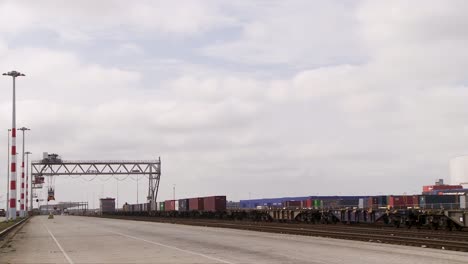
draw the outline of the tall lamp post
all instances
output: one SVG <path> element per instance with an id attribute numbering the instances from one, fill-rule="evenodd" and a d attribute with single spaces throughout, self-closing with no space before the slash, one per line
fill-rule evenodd
<path id="1" fill-rule="evenodd" d="M 16 180 L 17 182 L 16 165 L 17 160 L 16 153 L 16 105 L 15 82 L 17 77 L 25 76 L 24 74 L 16 71 L 10 71 L 1 75 L 12 77 L 13 81 L 12 116 L 12 125 L 11 160 L 11 172 L 10 189 L 10 193 L 9 200 L 10 198 L 9 213 L 9 218 L 15 220 L 16 218 Z"/>
<path id="2" fill-rule="evenodd" d="M 27 151 L 26 153 L 25 151 L 26 159 L 26 210 L 28 213 L 29 209 L 32 213 L 33 207 L 33 201 L 32 190 L 31 188 L 31 193 L 29 197 L 29 181 L 30 183 L 29 176 L 29 155 L 32 154 L 31 152 Z M 30 203 L 28 207 L 28 198 Z M 31 187 L 32 185 L 32 177 L 31 179 Z"/>
<path id="3" fill-rule="evenodd" d="M 20 210 L 20 214 L 21 218 L 26 216 L 25 211 L 25 172 L 24 168 L 25 160 L 25 131 L 29 131 L 31 129 L 24 127 L 22 127 L 17 130 L 23 131 L 22 132 L 22 154 L 21 173 L 21 187 Z"/>
<path id="4" fill-rule="evenodd" d="M 7 191 L 6 208 L 6 219 L 8 219 L 9 207 L 9 189 L 10 175 L 10 171 L 9 167 L 10 163 L 10 135 L 11 129 L 8 129 L 8 141 L 7 158 L 7 167 L 6 165 L 7 171 L 7 184 L 6 182 Z"/>

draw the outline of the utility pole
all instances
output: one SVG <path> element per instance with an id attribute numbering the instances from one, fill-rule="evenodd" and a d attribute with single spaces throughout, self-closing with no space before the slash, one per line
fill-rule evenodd
<path id="1" fill-rule="evenodd" d="M 175 192 L 176 184 L 173 184 L 173 199 L 175 202 Z"/>
<path id="2" fill-rule="evenodd" d="M 138 184 L 138 174 L 137 177 L 137 181 L 136 179 L 137 184 L 137 205 L 139 201 L 138 198 L 139 194 L 138 193 L 139 189 L 138 188 L 139 187 Z"/>
<path id="3" fill-rule="evenodd" d="M 25 159 L 25 131 L 29 131 L 31 129 L 24 127 L 22 127 L 17 130 L 23 131 L 22 132 L 22 154 L 21 173 L 21 187 L 20 206 L 20 217 L 24 217 L 26 216 L 25 209 L 25 173 L 24 169 Z"/>
<path id="4" fill-rule="evenodd" d="M 29 183 L 31 180 L 31 187 L 32 185 L 32 176 L 30 181 L 29 179 L 29 155 L 32 154 L 31 152 L 27 151 L 26 153 L 25 151 L 26 157 L 26 210 L 27 212 L 30 210 L 32 214 L 33 208 L 33 193 L 31 188 L 31 192 L 29 197 Z M 28 207 L 28 198 L 30 203 Z"/>
<path id="5" fill-rule="evenodd" d="M 11 169 L 10 192 L 10 199 L 9 218 L 15 221 L 16 217 L 16 205 L 17 193 L 16 184 L 17 180 L 16 165 L 17 161 L 16 152 L 16 97 L 15 84 L 16 78 L 21 76 L 25 76 L 24 74 L 16 71 L 10 71 L 1 75 L 7 76 L 11 76 L 13 80 L 12 113 L 12 131 L 11 154 Z"/>

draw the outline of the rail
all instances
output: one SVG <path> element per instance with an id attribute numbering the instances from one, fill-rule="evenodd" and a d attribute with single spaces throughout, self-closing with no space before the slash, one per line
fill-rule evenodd
<path id="1" fill-rule="evenodd" d="M 0 239 L 2 239 L 9 233 L 17 227 L 24 223 L 31 218 L 29 217 L 27 217 L 16 223 L 11 226 L 8 227 L 3 230 L 0 231 Z"/>
<path id="2" fill-rule="evenodd" d="M 268 223 L 254 224 L 243 222 L 220 220 L 185 220 L 169 218 L 167 219 L 155 217 L 143 216 L 122 216 L 109 215 L 100 217 L 128 220 L 135 220 L 199 226 L 228 228 L 255 231 L 274 233 L 324 237 L 340 239 L 355 240 L 368 242 L 403 245 L 448 250 L 463 251 L 468 252 L 468 241 L 465 233 L 455 235 L 443 233 L 426 232 L 403 230 L 390 230 L 375 228 L 361 228 L 330 225 L 323 226 L 307 225 L 295 225 Z"/>

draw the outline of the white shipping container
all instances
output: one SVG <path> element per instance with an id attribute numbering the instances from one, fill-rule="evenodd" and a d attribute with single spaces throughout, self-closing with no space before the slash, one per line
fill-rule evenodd
<path id="1" fill-rule="evenodd" d="M 363 209 L 364 207 L 364 198 L 359 198 L 359 200 L 358 205 L 359 209 Z"/>
<path id="2" fill-rule="evenodd" d="M 179 200 L 176 200 L 175 203 L 175 210 L 178 211 L 179 209 Z"/>
<path id="3" fill-rule="evenodd" d="M 466 209 L 467 207 L 467 198 L 466 200 L 467 196 L 465 195 L 459 197 L 460 199 L 459 198 L 460 204 L 460 209 Z"/>

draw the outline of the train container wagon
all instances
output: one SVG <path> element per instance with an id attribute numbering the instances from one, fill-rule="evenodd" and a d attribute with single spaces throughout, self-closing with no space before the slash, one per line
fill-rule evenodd
<path id="1" fill-rule="evenodd" d="M 205 199 L 197 197 L 199 198 L 192 198 L 188 199 L 189 201 L 189 210 L 194 211 L 203 211 L 204 209 L 204 200 Z"/>
<path id="2" fill-rule="evenodd" d="M 189 199 L 179 199 L 178 204 L 178 210 L 181 211 L 189 211 Z"/>
<path id="3" fill-rule="evenodd" d="M 212 196 L 208 197 L 204 197 L 203 199 L 204 203 L 204 211 L 216 212 L 217 211 L 225 211 L 226 209 L 226 196 Z"/>

